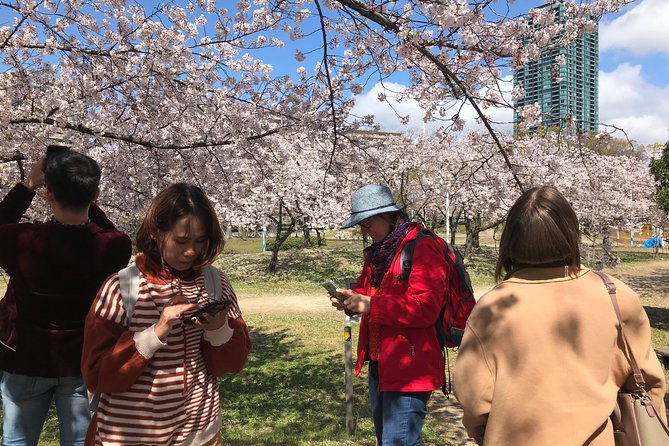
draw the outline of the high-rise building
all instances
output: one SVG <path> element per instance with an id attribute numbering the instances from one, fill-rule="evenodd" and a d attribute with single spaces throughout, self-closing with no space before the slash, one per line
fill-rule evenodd
<path id="1" fill-rule="evenodd" d="M 523 68 L 514 72 L 514 85 L 521 84 L 526 92 L 523 98 L 515 102 L 515 108 L 537 102 L 541 108 L 543 124 L 550 127 L 565 127 L 567 119 L 572 116 L 576 119 L 578 131 L 598 131 L 599 114 L 598 91 L 598 32 L 594 31 L 580 37 L 569 46 L 545 50 L 538 60 L 527 62 Z M 541 7 L 552 9 L 555 13 L 555 20 L 561 24 L 566 22 L 565 5 L 559 1 Z M 559 68 L 560 82 L 556 82 L 552 71 L 558 55 L 563 55 L 567 62 Z M 519 117 L 514 109 L 514 125 L 517 127 Z"/>

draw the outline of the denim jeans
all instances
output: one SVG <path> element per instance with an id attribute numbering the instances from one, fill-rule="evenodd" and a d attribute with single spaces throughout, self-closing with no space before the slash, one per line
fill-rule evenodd
<path id="1" fill-rule="evenodd" d="M 15 445 L 30 446 L 37 445 L 39 438 L 50 404 L 54 399 L 58 420 L 61 446 L 78 446 L 83 445 L 90 420 L 87 392 L 82 377 L 53 378 L 28 376 L 3 372 L 0 387 L 2 392 L 3 410 L 3 446 Z"/>
<path id="2" fill-rule="evenodd" d="M 369 397 L 377 440 L 377 444 L 383 446 L 421 446 L 420 436 L 427 410 L 427 402 L 431 395 L 432 391 L 420 392 L 378 392 L 379 381 L 378 368 L 378 361 L 369 361 Z"/>

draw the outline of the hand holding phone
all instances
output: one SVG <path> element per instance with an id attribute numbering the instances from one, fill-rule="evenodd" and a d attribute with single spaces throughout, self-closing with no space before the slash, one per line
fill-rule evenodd
<path id="1" fill-rule="evenodd" d="M 328 292 L 330 296 L 336 298 L 341 304 L 345 298 L 344 296 L 336 291 L 338 287 L 339 288 L 337 284 L 331 280 L 327 280 L 329 281 L 321 282 L 321 284 Z"/>
<path id="2" fill-rule="evenodd" d="M 207 303 L 203 305 L 197 310 L 193 313 L 187 314 L 182 317 L 182 323 L 190 325 L 194 325 L 193 317 L 195 317 L 198 321 L 202 322 L 206 322 L 204 314 L 209 314 L 213 315 L 223 310 L 232 304 L 232 301 L 228 300 L 216 300 Z"/>

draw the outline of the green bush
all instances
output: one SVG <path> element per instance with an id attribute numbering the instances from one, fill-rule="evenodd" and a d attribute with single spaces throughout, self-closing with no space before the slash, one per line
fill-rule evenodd
<path id="1" fill-rule="evenodd" d="M 304 238 L 300 237 L 290 237 L 284 241 L 284 242 L 280 247 L 280 251 L 293 250 L 298 250 L 304 248 Z M 267 250 L 273 250 L 276 242 L 276 238 L 271 238 L 267 240 L 266 245 Z"/>
<path id="2" fill-rule="evenodd" d="M 279 251 L 293 250 L 297 250 L 305 248 L 305 241 L 303 237 L 296 237 L 290 236 L 281 246 Z M 270 251 L 273 250 L 274 245 L 276 242 L 276 238 L 268 238 L 266 244 L 266 249 Z M 316 237 L 312 235 L 311 240 L 311 248 L 318 248 L 318 242 Z M 327 246 L 325 238 L 321 238 L 321 247 Z"/>

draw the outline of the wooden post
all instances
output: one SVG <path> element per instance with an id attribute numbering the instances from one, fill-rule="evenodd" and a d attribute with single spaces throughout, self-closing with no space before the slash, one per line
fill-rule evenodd
<path id="1" fill-rule="evenodd" d="M 347 434 L 353 435 L 355 431 L 355 425 L 353 413 L 353 370 L 351 332 L 351 324 L 348 317 L 344 329 L 344 345 L 345 367 L 345 421 Z"/>
<path id="2" fill-rule="evenodd" d="M 352 347 L 352 341 L 351 322 L 359 322 L 359 316 L 350 317 L 345 314 L 344 339 L 345 376 L 345 422 L 347 434 L 352 436 L 355 432 L 356 426 L 353 408 L 353 370 Z M 345 278 L 345 288 L 350 289 L 357 281 L 353 278 Z"/>

